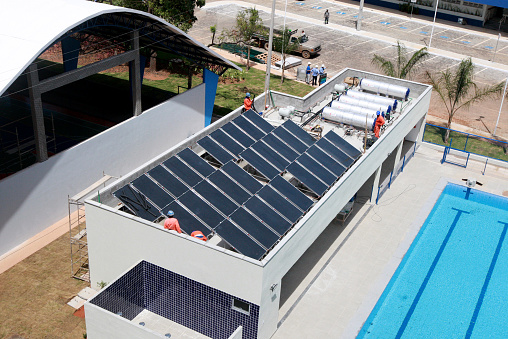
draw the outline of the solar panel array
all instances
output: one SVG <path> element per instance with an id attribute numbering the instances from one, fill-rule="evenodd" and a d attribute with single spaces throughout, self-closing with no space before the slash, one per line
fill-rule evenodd
<path id="1" fill-rule="evenodd" d="M 311 207 L 314 201 L 280 175 L 288 172 L 318 197 L 324 194 L 329 188 L 362 153 L 331 131 L 318 141 L 290 120 L 275 128 L 253 111 L 248 111 L 196 142 L 221 165 L 218 170 L 188 147 L 113 193 L 134 214 L 151 222 L 173 209 L 183 232 L 189 234 L 197 230 L 206 234 L 215 233 L 241 254 L 260 260 Z M 264 185 L 236 163 L 241 158 L 269 181 Z"/>

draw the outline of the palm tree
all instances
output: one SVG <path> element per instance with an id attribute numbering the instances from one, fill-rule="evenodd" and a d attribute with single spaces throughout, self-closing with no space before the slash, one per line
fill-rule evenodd
<path id="1" fill-rule="evenodd" d="M 497 96 L 503 91 L 504 82 L 494 85 L 480 88 L 473 80 L 474 68 L 475 68 L 470 57 L 461 61 L 454 73 L 449 70 L 439 72 L 436 77 L 428 71 L 426 73 L 428 80 L 443 102 L 448 113 L 447 130 L 443 142 L 448 143 L 450 131 L 449 129 L 451 125 L 453 117 L 457 111 L 463 108 L 468 108 L 473 104 L 492 97 Z"/>
<path id="2" fill-rule="evenodd" d="M 386 75 L 402 79 L 410 78 L 416 69 L 418 64 L 424 61 L 429 55 L 426 46 L 417 51 L 408 59 L 408 55 L 409 53 L 404 45 L 397 40 L 397 58 L 395 61 L 395 66 L 392 61 L 388 60 L 381 56 L 374 54 L 372 61 L 372 63 L 378 66 Z"/>

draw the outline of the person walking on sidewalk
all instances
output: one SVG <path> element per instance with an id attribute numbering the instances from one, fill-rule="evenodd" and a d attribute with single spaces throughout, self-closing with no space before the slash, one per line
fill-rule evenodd
<path id="1" fill-rule="evenodd" d="M 325 22 L 323 23 L 328 24 L 330 14 L 329 13 L 328 9 L 327 8 L 324 14 L 324 18 Z"/>

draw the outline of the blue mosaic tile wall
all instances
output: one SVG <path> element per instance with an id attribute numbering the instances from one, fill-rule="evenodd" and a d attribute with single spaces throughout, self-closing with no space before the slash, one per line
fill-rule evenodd
<path id="1" fill-rule="evenodd" d="M 226 339 L 241 325 L 243 329 L 243 339 L 257 338 L 257 331 L 259 315 L 259 306 L 240 299 L 250 305 L 250 314 L 248 315 L 232 309 L 233 296 L 150 263 L 143 261 L 144 267 L 145 299 L 145 306 L 148 310 L 212 338 L 217 339 Z"/>
<path id="2" fill-rule="evenodd" d="M 143 266 L 143 261 L 128 272 L 112 284 L 108 286 L 95 297 L 91 301 L 91 303 L 116 314 L 121 312 L 123 317 L 131 320 L 137 316 L 144 308 L 144 289 Z"/>

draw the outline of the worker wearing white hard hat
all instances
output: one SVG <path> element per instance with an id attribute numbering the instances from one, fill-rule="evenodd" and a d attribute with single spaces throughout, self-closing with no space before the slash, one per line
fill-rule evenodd
<path id="1" fill-rule="evenodd" d="M 306 74 L 305 81 L 308 85 L 309 84 L 311 76 L 311 62 L 308 62 L 306 70 Z"/>
<path id="2" fill-rule="evenodd" d="M 319 65 L 315 65 L 313 69 L 311 70 L 312 76 L 312 85 L 315 86 L 317 85 L 317 78 L 319 73 L 318 66 Z"/>

